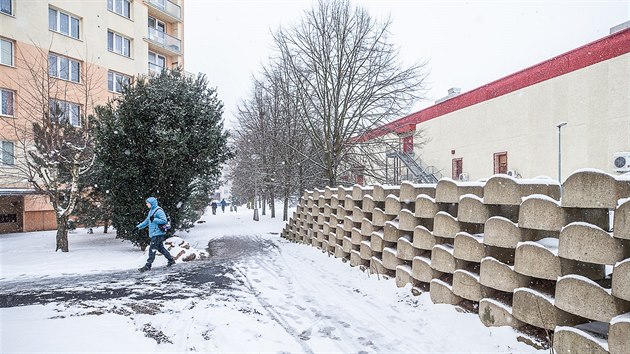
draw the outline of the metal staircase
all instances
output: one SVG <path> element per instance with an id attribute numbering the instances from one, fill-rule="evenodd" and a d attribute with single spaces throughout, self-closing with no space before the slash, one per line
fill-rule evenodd
<path id="1" fill-rule="evenodd" d="M 394 151 L 387 153 L 387 157 L 398 159 L 408 170 L 413 176 L 413 181 L 417 183 L 437 183 L 440 178 L 442 178 L 442 174 L 433 166 L 428 166 L 419 159 L 414 159 L 412 155 L 401 151 Z M 399 178 L 393 177 L 397 180 Z M 394 176 L 396 176 L 395 172 Z"/>

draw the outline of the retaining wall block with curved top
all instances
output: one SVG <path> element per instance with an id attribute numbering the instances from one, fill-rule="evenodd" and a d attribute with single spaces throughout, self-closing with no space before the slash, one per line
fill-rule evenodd
<path id="1" fill-rule="evenodd" d="M 444 178 L 439 180 L 436 186 L 435 201 L 438 203 L 459 203 L 459 197 L 458 186 L 456 182 L 448 178 Z"/>
<path id="2" fill-rule="evenodd" d="M 344 201 L 344 211 L 346 214 L 352 212 L 355 206 L 358 206 L 356 202 L 350 197 L 352 196 L 346 196 L 345 200 Z"/>
<path id="3" fill-rule="evenodd" d="M 339 201 L 338 196 L 339 195 L 335 194 L 331 197 L 330 202 L 330 206 L 332 210 L 336 213 L 336 211 L 339 206 Z"/>
<path id="4" fill-rule="evenodd" d="M 351 238 L 347 237 L 344 237 L 342 241 L 342 247 L 344 252 L 349 253 L 352 249 L 352 243 Z"/>
<path id="5" fill-rule="evenodd" d="M 388 270 L 384 268 L 382 260 L 376 256 L 372 256 L 370 260 L 370 273 L 373 274 L 386 274 Z"/>
<path id="6" fill-rule="evenodd" d="M 359 251 L 361 259 L 369 261 L 374 254 L 374 252 L 372 249 L 370 240 L 365 240 L 361 242 Z"/>
<path id="7" fill-rule="evenodd" d="M 589 169 L 585 169 L 576 171 L 567 178 L 562 185 L 563 193 L 561 200 L 562 207 L 581 208 L 600 208 L 613 209 L 617 207 L 618 200 L 630 197 L 630 181 L 622 179 L 618 179 L 614 176 L 599 170 Z"/>
<path id="8" fill-rule="evenodd" d="M 520 207 L 518 221 L 520 227 L 537 230 L 560 231 L 563 226 L 567 224 L 567 220 L 565 212 L 561 207 L 559 202 L 547 196 L 541 195 L 533 195 L 523 199 Z"/>
<path id="9" fill-rule="evenodd" d="M 365 265 L 365 261 L 361 258 L 360 253 L 360 251 L 355 250 L 351 250 L 350 253 L 350 265 L 353 267 L 363 265 Z"/>
<path id="10" fill-rule="evenodd" d="M 436 236 L 446 238 L 450 238 L 454 239 L 457 233 L 461 231 L 460 226 L 457 219 L 449 214 L 445 212 L 439 212 L 435 215 L 434 222 L 433 235 Z"/>
<path id="11" fill-rule="evenodd" d="M 398 197 L 394 195 L 389 195 L 386 197 L 385 204 L 385 214 L 390 215 L 397 216 L 399 213 L 401 209 L 401 205 L 400 201 Z"/>
<path id="12" fill-rule="evenodd" d="M 524 275 L 540 279 L 555 280 L 562 275 L 561 261 L 557 253 L 557 239 L 555 248 L 550 247 L 546 247 L 540 243 L 530 241 L 517 244 L 515 255 L 514 270 L 518 273 Z"/>
<path id="13" fill-rule="evenodd" d="M 350 236 L 351 244 L 354 245 L 360 245 L 360 244 L 363 240 L 363 235 L 361 234 L 361 230 L 358 228 L 353 228 L 351 232 L 351 238 Z"/>
<path id="14" fill-rule="evenodd" d="M 436 240 L 431 231 L 429 231 L 425 226 L 419 225 L 414 229 L 413 240 L 413 247 L 423 250 L 432 250 L 433 246 L 436 244 Z"/>
<path id="15" fill-rule="evenodd" d="M 379 208 L 375 208 L 373 211 L 372 218 L 372 222 L 375 227 L 384 227 L 386 222 L 394 219 L 396 217 L 385 214 L 383 210 Z"/>
<path id="16" fill-rule="evenodd" d="M 323 194 L 321 194 L 317 200 L 317 204 L 319 208 L 323 208 L 327 202 L 327 201 Z"/>
<path id="17" fill-rule="evenodd" d="M 436 270 L 440 272 L 453 274 L 456 269 L 456 261 L 454 255 L 453 256 L 454 248 L 449 245 L 437 245 L 433 247 L 431 254 L 431 266 Z"/>
<path id="18" fill-rule="evenodd" d="M 384 235 L 383 231 L 374 231 L 371 236 L 370 241 L 371 247 L 374 252 L 378 252 L 379 253 L 383 251 L 384 245 L 385 244 L 383 239 Z"/>
<path id="19" fill-rule="evenodd" d="M 479 280 L 479 275 L 468 271 L 459 269 L 454 272 L 453 279 L 453 284 L 452 289 L 454 294 L 462 298 L 472 301 L 478 302 L 482 299 L 481 286 Z"/>
<path id="20" fill-rule="evenodd" d="M 630 301 L 630 258 L 623 261 L 618 263 L 617 263 L 613 269 L 612 280 L 612 295 L 618 298 L 626 301 Z"/>
<path id="21" fill-rule="evenodd" d="M 414 247 L 411 241 L 412 239 L 411 235 L 402 235 L 398 240 L 396 246 L 398 257 L 406 261 L 412 261 L 414 257 L 415 257 L 423 253 L 423 251 L 418 249 Z"/>
<path id="22" fill-rule="evenodd" d="M 529 179 L 518 179 L 505 175 L 493 175 L 486 183 L 484 187 L 484 201 L 486 204 L 503 205 L 520 205 L 522 198 L 534 194 L 546 195 L 554 199 L 559 200 L 560 194 L 560 187 L 557 181 L 545 178 Z"/>
<path id="23" fill-rule="evenodd" d="M 346 188 L 342 186 L 338 186 L 336 192 L 338 200 L 342 201 L 345 200 L 346 195 L 351 195 L 352 188 Z"/>
<path id="24" fill-rule="evenodd" d="M 430 258 L 423 256 L 416 256 L 412 261 L 412 274 L 413 278 L 417 280 L 425 283 L 429 283 L 432 279 L 437 278 L 442 274 L 436 271 L 432 268 Z"/>
<path id="25" fill-rule="evenodd" d="M 385 247 L 383 250 L 383 257 L 382 255 L 383 267 L 389 270 L 395 271 L 397 266 L 404 264 L 404 261 L 398 257 L 397 249 L 394 247 Z"/>
<path id="26" fill-rule="evenodd" d="M 327 199 L 331 199 L 333 195 L 337 193 L 337 188 L 332 188 L 328 186 L 327 185 L 324 189 L 324 198 Z"/>
<path id="27" fill-rule="evenodd" d="M 406 209 L 402 209 L 399 214 L 399 226 L 400 230 L 406 231 L 413 232 L 415 228 L 420 222 L 413 212 Z"/>
<path id="28" fill-rule="evenodd" d="M 415 204 L 415 209 L 414 213 L 416 217 L 423 218 L 434 218 L 438 211 L 439 213 L 439 208 L 435 201 L 435 199 L 427 195 L 422 194 L 417 197 Z"/>
<path id="29" fill-rule="evenodd" d="M 630 249 L 625 241 L 614 237 L 609 233 L 594 225 L 580 222 L 576 222 L 568 225 L 561 230 L 559 238 L 559 248 L 558 253 L 560 257 L 596 264 L 612 265 L 630 256 Z"/>
<path id="30" fill-rule="evenodd" d="M 401 182 L 400 192 L 400 196 L 401 202 L 406 203 L 413 203 L 418 195 L 425 194 L 431 197 L 435 197 L 435 192 L 436 184 L 414 184 L 407 181 Z"/>
<path id="31" fill-rule="evenodd" d="M 630 302 L 619 299 L 615 297 L 611 294 L 609 289 L 605 289 L 590 279 L 576 275 L 567 275 L 558 279 L 556 286 L 556 298 L 555 305 L 559 308 L 567 312 L 592 320 L 604 322 L 610 322 L 612 318 L 619 315 L 630 311 Z"/>
<path id="32" fill-rule="evenodd" d="M 452 286 L 447 283 L 437 279 L 433 279 L 430 283 L 430 297 L 433 303 L 438 304 L 450 304 L 454 305 L 460 303 L 463 299 L 453 293 Z"/>
<path id="33" fill-rule="evenodd" d="M 614 232 L 613 236 L 617 238 L 622 239 L 630 240 L 630 199 L 623 199 L 616 209 L 614 215 L 613 228 Z"/>
<path id="34" fill-rule="evenodd" d="M 483 243 L 483 237 L 479 235 L 472 235 L 468 233 L 464 232 L 460 232 L 456 234 L 454 246 L 454 257 L 458 259 L 477 263 L 481 263 L 481 261 L 485 256 L 485 251 Z"/>
<path id="35" fill-rule="evenodd" d="M 355 206 L 352 211 L 352 219 L 353 223 L 361 223 L 361 222 L 364 217 L 364 213 L 362 209 L 357 206 Z"/>
<path id="36" fill-rule="evenodd" d="M 309 195 L 307 198 L 307 204 L 306 204 L 309 209 L 314 207 L 314 200 L 315 200 L 312 195 Z"/>
<path id="37" fill-rule="evenodd" d="M 342 245 L 337 244 L 336 246 L 335 244 L 334 256 L 337 258 L 349 258 L 349 251 L 345 251 Z"/>
<path id="38" fill-rule="evenodd" d="M 518 328 L 523 326 L 523 323 L 513 316 L 511 307 L 496 300 L 487 298 L 482 298 L 479 303 L 479 316 L 483 324 L 488 327 L 492 327 L 509 326 L 513 328 Z"/>
<path id="39" fill-rule="evenodd" d="M 461 222 L 481 224 L 484 224 L 489 217 L 490 217 L 490 213 L 488 205 L 484 204 L 483 199 L 472 194 L 468 194 L 462 196 L 459 201 L 458 208 L 458 214 L 457 219 Z"/>
<path id="40" fill-rule="evenodd" d="M 384 185 L 375 185 L 372 193 L 373 199 L 374 197 L 375 202 L 385 202 L 388 195 L 393 194 L 391 195 L 399 196 L 400 190 L 400 186 Z"/>
<path id="41" fill-rule="evenodd" d="M 374 230 L 374 228 L 372 224 L 372 221 L 366 218 L 363 218 L 361 222 L 361 227 L 360 232 L 361 230 L 361 235 L 366 236 L 371 236 L 371 234 Z"/>
<path id="42" fill-rule="evenodd" d="M 485 222 L 484 229 L 484 244 L 491 246 L 498 247 L 515 249 L 519 242 L 523 241 L 522 231 L 517 224 L 504 217 L 496 216 L 490 218 Z"/>
<path id="43" fill-rule="evenodd" d="M 324 222 L 323 225 L 322 231 L 324 235 L 330 235 L 331 232 L 330 227 L 330 223 L 328 222 Z"/>
<path id="44" fill-rule="evenodd" d="M 362 208 L 364 212 L 365 213 L 369 213 L 371 214 L 376 206 L 376 202 L 375 204 L 373 197 L 368 194 L 363 197 L 362 204 Z"/>
<path id="45" fill-rule="evenodd" d="M 609 354 L 608 350 L 606 349 L 607 345 L 605 340 L 596 338 L 592 335 L 584 331 L 571 327 L 557 326 L 554 332 L 553 348 L 556 353 L 561 354 L 577 353 L 600 354 Z"/>
<path id="46" fill-rule="evenodd" d="M 519 288 L 514 291 L 512 303 L 512 313 L 514 317 L 523 322 L 544 329 L 553 330 L 557 324 L 556 318 L 558 311 L 554 304 L 554 299 L 549 295 L 527 288 Z"/>
<path id="47" fill-rule="evenodd" d="M 400 288 L 413 283 L 413 279 L 411 273 L 412 271 L 410 266 L 408 265 L 404 265 L 404 264 L 396 267 L 396 285 Z"/>
<path id="48" fill-rule="evenodd" d="M 481 261 L 480 276 L 480 283 L 487 287 L 505 292 L 512 292 L 517 288 L 524 287 L 528 285 L 530 281 L 530 278 L 514 271 L 513 267 L 503 263 L 498 260 L 491 257 L 486 257 Z"/>
<path id="49" fill-rule="evenodd" d="M 610 354 L 625 354 L 630 353 L 630 312 L 622 315 L 613 318 L 610 324 L 608 336 L 608 341 Z"/>
<path id="50" fill-rule="evenodd" d="M 392 220 L 394 221 L 388 221 L 385 223 L 384 230 L 384 238 L 383 236 L 384 241 L 391 242 L 397 242 L 400 237 L 402 233 L 399 228 L 399 224 L 397 220 Z"/>
<path id="51" fill-rule="evenodd" d="M 347 232 L 351 232 L 354 225 L 353 221 L 352 216 L 344 216 L 343 221 L 343 230 Z"/>

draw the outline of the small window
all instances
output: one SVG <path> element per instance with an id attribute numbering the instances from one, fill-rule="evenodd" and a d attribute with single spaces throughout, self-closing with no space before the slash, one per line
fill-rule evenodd
<path id="1" fill-rule="evenodd" d="M 51 121 L 61 123 L 69 123 L 74 126 L 78 128 L 81 124 L 81 112 L 80 105 L 75 103 L 68 102 L 59 100 L 51 99 L 49 103 Z"/>
<path id="2" fill-rule="evenodd" d="M 119 93 L 123 93 L 123 88 L 131 83 L 131 77 L 126 75 L 111 71 L 108 71 L 108 90 L 114 92 Z"/>
<path id="3" fill-rule="evenodd" d="M 452 159 L 452 179 L 457 180 L 459 180 L 460 176 L 463 172 L 463 158 L 454 158 L 456 159 Z"/>
<path id="4" fill-rule="evenodd" d="M 108 30 L 108 50 L 130 58 L 130 53 L 131 41 L 130 39 Z"/>
<path id="5" fill-rule="evenodd" d="M 507 152 L 502 152 L 498 153 L 494 153 L 494 174 L 507 174 L 508 170 L 508 167 Z"/>
<path id="6" fill-rule="evenodd" d="M 1 38 L 0 39 L 0 64 L 11 66 L 13 66 L 13 41 L 7 39 Z"/>
<path id="7" fill-rule="evenodd" d="M 14 101 L 15 95 L 14 91 L 2 89 L 0 89 L 0 103 L 1 101 L 0 109 L 0 115 L 4 116 L 15 117 L 14 106 Z"/>
<path id="8" fill-rule="evenodd" d="M 73 16 L 53 8 L 49 8 L 49 29 L 56 32 L 79 39 L 79 32 L 80 22 L 79 18 Z"/>
<path id="9" fill-rule="evenodd" d="M 13 142 L 5 141 L 1 141 L 0 144 L 0 164 L 6 166 L 12 166 L 15 164 L 15 160 L 14 151 L 15 151 Z"/>
<path id="10" fill-rule="evenodd" d="M 130 19 L 131 4 L 132 3 L 128 0 L 108 0 L 107 3 L 108 10 Z"/>
<path id="11" fill-rule="evenodd" d="M 76 82 L 80 82 L 80 68 L 81 66 L 79 61 L 52 53 L 49 56 L 49 76 L 59 78 L 61 79 Z"/>
<path id="12" fill-rule="evenodd" d="M 166 65 L 166 59 L 164 56 L 157 54 L 153 52 L 149 52 L 148 54 L 149 64 L 149 68 L 151 72 L 155 72 L 159 73 L 161 72 L 165 69 Z"/>
<path id="13" fill-rule="evenodd" d="M 12 0 L 0 0 L 0 12 L 9 15 L 13 15 L 12 6 Z"/>
<path id="14" fill-rule="evenodd" d="M 17 214 L 0 214 L 0 224 L 13 223 L 17 223 Z"/>

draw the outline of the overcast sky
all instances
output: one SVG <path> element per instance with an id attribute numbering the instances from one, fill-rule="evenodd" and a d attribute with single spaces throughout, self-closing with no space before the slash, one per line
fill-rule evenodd
<path id="1" fill-rule="evenodd" d="M 373 17 L 381 19 L 391 16 L 392 42 L 399 47 L 402 61 L 408 64 L 428 60 L 428 98 L 423 102 L 418 102 L 412 112 L 430 106 L 433 101 L 446 95 L 449 88 L 458 87 L 465 92 L 608 35 L 610 28 L 630 20 L 630 0 L 604 1 L 566 1 L 524 0 L 520 1 L 396 0 L 353 0 L 354 3 L 365 7 Z M 280 26 L 289 26 L 299 20 L 304 10 L 312 6 L 312 1 L 296 0 L 185 0 L 185 67 L 187 71 L 205 73 L 211 86 L 217 87 L 219 97 L 225 104 L 226 127 L 234 118 L 237 106 L 250 92 L 252 75 L 257 73 L 273 52 L 272 33 Z"/>

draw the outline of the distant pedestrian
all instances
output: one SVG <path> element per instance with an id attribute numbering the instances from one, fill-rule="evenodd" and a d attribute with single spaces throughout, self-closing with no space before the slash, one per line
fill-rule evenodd
<path id="1" fill-rule="evenodd" d="M 221 204 L 221 208 L 223 213 L 225 212 L 225 208 L 227 204 L 228 203 L 224 200 L 226 199 L 222 199 L 220 203 Z"/>
<path id="2" fill-rule="evenodd" d="M 218 206 L 216 201 L 213 200 L 211 204 L 212 212 L 213 215 L 216 215 L 217 206 Z"/>
<path id="3" fill-rule="evenodd" d="M 169 267 L 175 264 L 174 259 L 166 249 L 163 244 L 166 233 L 160 227 L 168 222 L 166 215 L 163 209 L 159 207 L 157 199 L 153 197 L 150 197 L 146 199 L 146 204 L 149 209 L 148 215 L 145 220 L 136 226 L 137 229 L 143 229 L 147 227 L 149 228 L 149 234 L 151 241 L 149 251 L 149 256 L 145 265 L 138 270 L 142 272 L 150 270 L 157 251 L 158 251 L 166 257 L 168 261 L 167 267 Z"/>

